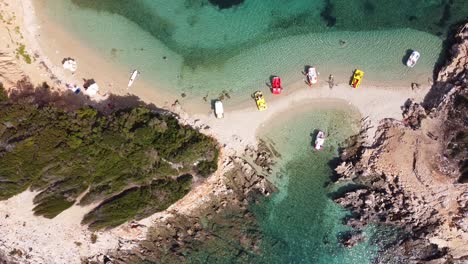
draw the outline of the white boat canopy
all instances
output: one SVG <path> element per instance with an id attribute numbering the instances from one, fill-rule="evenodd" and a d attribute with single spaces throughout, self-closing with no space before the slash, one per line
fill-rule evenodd
<path id="1" fill-rule="evenodd" d="M 224 112 L 223 105 L 221 101 L 216 101 L 215 104 L 215 114 L 217 118 L 223 118 L 224 116 Z"/>

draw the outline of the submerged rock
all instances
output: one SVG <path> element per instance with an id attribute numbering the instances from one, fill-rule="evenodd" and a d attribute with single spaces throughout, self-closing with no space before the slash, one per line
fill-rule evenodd
<path id="1" fill-rule="evenodd" d="M 228 9 L 241 4 L 245 1 L 243 0 L 208 0 L 210 4 L 211 4 L 218 7 L 220 9 Z"/>

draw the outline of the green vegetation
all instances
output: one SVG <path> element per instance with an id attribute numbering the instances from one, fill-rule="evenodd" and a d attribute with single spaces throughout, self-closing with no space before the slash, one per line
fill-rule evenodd
<path id="1" fill-rule="evenodd" d="M 123 223 L 127 220 L 129 214 L 134 215 L 138 220 L 156 212 L 164 210 L 177 200 L 183 197 L 189 191 L 191 186 L 192 176 L 188 175 L 184 175 L 175 180 L 171 179 L 161 179 L 153 181 L 150 185 L 128 189 L 122 193 L 105 201 L 98 207 L 86 215 L 83 220 L 83 224 L 89 224 L 90 229 L 99 229 L 107 227 L 114 227 Z"/>
<path id="2" fill-rule="evenodd" d="M 192 175 L 206 176 L 215 171 L 217 167 L 218 151 L 215 141 L 187 126 L 181 126 L 174 117 L 153 112 L 146 108 L 140 107 L 119 111 L 105 115 L 90 107 L 68 112 L 47 104 L 43 105 L 34 104 L 27 100 L 10 100 L 0 88 L 0 182 L 0 199 L 6 199 L 29 188 L 40 192 L 34 199 L 34 213 L 51 219 L 77 202 L 83 205 L 105 200 L 84 218 L 83 223 L 89 224 L 94 229 L 116 226 L 134 217 L 141 218 L 165 209 L 188 192 L 191 186 Z M 83 192 L 87 192 L 80 201 L 76 200 Z"/>
<path id="3" fill-rule="evenodd" d="M 16 50 L 18 55 L 22 57 L 27 64 L 31 64 L 32 63 L 32 59 L 31 56 L 27 53 L 26 48 L 24 44 L 21 44 Z"/>

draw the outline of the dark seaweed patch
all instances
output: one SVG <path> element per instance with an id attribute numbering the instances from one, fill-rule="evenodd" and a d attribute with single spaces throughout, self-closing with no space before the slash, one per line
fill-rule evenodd
<path id="1" fill-rule="evenodd" d="M 325 6 L 323 10 L 320 14 L 324 21 L 326 22 L 327 26 L 327 27 L 331 27 L 335 26 L 336 22 L 336 16 L 335 18 L 332 14 L 334 9 L 334 5 L 332 4 L 330 0 L 327 0 L 325 4 Z"/>
<path id="2" fill-rule="evenodd" d="M 309 17 L 310 19 L 310 11 L 307 11 L 300 13 L 291 17 L 284 18 L 280 18 L 276 20 L 272 23 L 271 27 L 274 29 L 285 29 L 283 30 L 294 28 L 292 27 L 299 28 L 304 28 L 308 26 L 310 22 Z"/>
<path id="3" fill-rule="evenodd" d="M 194 43 L 181 45 L 173 34 L 180 25 L 175 21 L 163 15 L 164 9 L 149 10 L 147 1 L 107 0 L 70 0 L 76 5 L 82 8 L 88 8 L 99 11 L 119 14 L 134 22 L 143 29 L 162 42 L 173 51 L 180 54 L 188 64 L 189 68 L 194 68 L 200 66 L 217 67 L 233 56 L 246 49 L 269 41 L 279 36 L 303 34 L 313 32 L 321 32 L 325 30 L 322 26 L 317 27 L 309 25 L 316 24 L 315 17 L 310 17 L 311 12 L 306 4 L 299 12 L 285 17 L 281 8 L 268 10 L 273 18 L 270 25 L 269 29 L 246 40 L 242 43 L 231 44 L 227 41 L 214 48 L 203 48 Z M 329 28 L 334 27 L 340 30 L 377 30 L 391 28 L 403 28 L 407 27 L 428 32 L 434 35 L 445 36 L 450 24 L 455 23 L 465 18 L 468 8 L 464 0 L 445 0 L 440 4 L 427 4 L 422 0 L 415 0 L 413 5 L 407 1 L 401 0 L 382 3 L 382 1 L 370 0 L 361 0 L 357 11 L 354 5 L 346 1 L 340 1 L 324 0 L 320 12 L 320 20 Z M 206 5 L 221 9 L 237 6 L 243 4 L 245 0 L 184 0 L 185 9 L 197 10 Z M 200 14 L 196 12 L 187 17 L 185 26 L 190 27 L 202 22 L 197 18 Z M 237 36 L 227 33 L 223 37 L 221 34 L 218 38 L 233 39 Z M 414 13 L 406 13 L 416 6 L 421 12 Z M 365 21 L 356 18 L 365 13 L 367 16 Z M 286 34 L 277 34 L 276 29 L 286 30 Z M 318 6 L 310 4 L 315 10 Z M 266 10 L 258 10 L 262 12 Z"/>
<path id="4" fill-rule="evenodd" d="M 375 9 L 375 5 L 373 4 L 369 1 L 365 1 L 364 4 L 364 10 L 369 13 L 374 13 Z"/>
<path id="5" fill-rule="evenodd" d="M 448 4 L 445 4 L 443 12 L 441 17 L 438 23 L 436 24 L 440 27 L 444 27 L 447 23 L 451 17 L 450 3 L 446 3 Z"/>
<path id="6" fill-rule="evenodd" d="M 242 4 L 245 1 L 243 0 L 208 0 L 212 5 L 216 6 L 220 9 L 226 9 L 231 8 L 238 5 Z"/>

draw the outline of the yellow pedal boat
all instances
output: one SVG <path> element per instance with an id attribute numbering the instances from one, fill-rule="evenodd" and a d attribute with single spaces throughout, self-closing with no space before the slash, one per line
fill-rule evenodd
<path id="1" fill-rule="evenodd" d="M 258 91 L 257 90 L 254 94 L 254 98 L 256 102 L 258 110 L 261 111 L 266 110 L 267 108 L 267 104 L 263 95 L 262 92 Z"/>
<path id="2" fill-rule="evenodd" d="M 357 68 L 354 72 L 353 78 L 352 79 L 351 84 L 354 88 L 358 88 L 360 85 L 362 81 L 363 75 L 364 77 L 364 72 L 358 69 Z"/>

